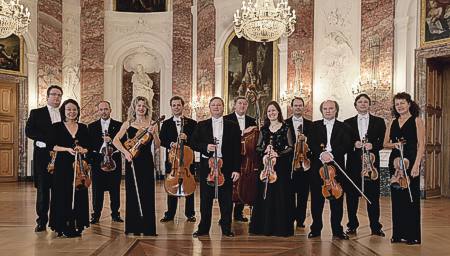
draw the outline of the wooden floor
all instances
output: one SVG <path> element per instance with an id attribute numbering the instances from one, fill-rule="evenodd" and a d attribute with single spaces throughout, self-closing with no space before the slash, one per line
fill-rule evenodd
<path id="1" fill-rule="evenodd" d="M 358 231 L 358 236 L 354 236 L 348 241 L 332 240 L 329 225 L 328 205 L 325 207 L 324 222 L 324 228 L 321 239 L 307 239 L 306 235 L 309 229 L 297 229 L 295 236 L 288 238 L 282 238 L 258 236 L 249 236 L 247 232 L 248 223 L 233 223 L 233 228 L 237 236 L 233 238 L 221 238 L 220 229 L 216 224 L 218 220 L 218 206 L 215 202 L 213 224 L 210 237 L 195 239 L 190 235 L 196 228 L 196 224 L 186 222 L 184 216 L 180 214 L 179 223 L 173 222 L 162 224 L 158 222 L 166 209 L 166 196 L 162 183 L 158 183 L 156 191 L 157 215 L 157 237 L 141 237 L 125 236 L 123 224 L 112 223 L 109 216 L 109 207 L 105 207 L 101 220 L 100 225 L 94 225 L 85 231 L 82 238 L 56 238 L 53 232 L 34 233 L 35 219 L 35 190 L 31 183 L 0 183 L 0 255 L 11 255 L 15 256 L 26 255 L 62 255 L 66 256 L 75 255 L 208 255 L 354 255 L 362 256 L 367 255 L 424 255 L 429 256 L 449 255 L 450 247 L 450 199 L 431 199 L 422 202 L 422 245 L 410 246 L 403 244 L 392 244 L 388 241 L 391 235 L 390 210 L 390 203 L 389 198 L 382 198 L 381 221 L 387 234 L 386 238 L 371 236 L 365 211 L 365 205 L 360 207 L 359 215 L 361 225 Z M 124 206 L 124 188 L 122 188 L 121 199 Z M 196 203 L 196 209 L 200 208 L 197 194 Z M 307 226 L 311 223 L 310 217 L 307 218 Z M 348 221 L 344 216 L 343 225 Z M 109 200 L 105 200 L 105 206 L 109 204 Z M 181 206 L 184 210 L 184 199 Z M 124 217 L 124 209 L 120 212 Z M 199 222 L 199 211 L 197 217 Z"/>

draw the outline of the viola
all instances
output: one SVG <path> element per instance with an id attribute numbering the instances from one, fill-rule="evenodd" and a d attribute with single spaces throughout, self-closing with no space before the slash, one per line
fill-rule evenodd
<path id="1" fill-rule="evenodd" d="M 274 167 L 276 163 L 276 159 L 277 158 L 272 155 L 272 141 L 271 139 L 269 145 L 270 147 L 268 151 L 268 152 L 263 158 L 264 169 L 263 170 L 260 174 L 260 180 L 264 182 L 264 187 L 265 185 L 264 191 L 263 198 L 266 199 L 268 187 L 268 184 L 276 182 L 277 178 L 277 175 L 275 169 L 274 171 Z"/>
<path id="2" fill-rule="evenodd" d="M 163 115 L 155 121 L 152 121 L 150 125 L 147 128 L 139 130 L 136 134 L 136 136 L 125 141 L 124 146 L 131 154 L 134 159 L 139 153 L 140 149 L 140 148 L 148 143 L 153 137 L 153 136 L 150 131 L 150 127 L 158 123 L 158 124 L 165 119 L 165 115 Z"/>
<path id="3" fill-rule="evenodd" d="M 175 147 L 170 149 L 169 154 L 169 159 L 172 164 L 172 169 L 170 173 L 166 178 L 164 185 L 166 192 L 171 195 L 176 196 L 186 196 L 190 195 L 194 192 L 196 188 L 196 184 L 194 176 L 190 173 L 190 166 L 193 162 L 194 158 L 194 154 L 193 150 L 189 147 L 184 145 L 185 141 L 178 136 L 177 142 Z M 180 134 L 184 132 L 184 118 L 181 118 L 181 123 Z"/>
<path id="4" fill-rule="evenodd" d="M 75 141 L 75 159 L 73 165 L 75 180 L 74 179 L 75 184 L 74 188 L 80 189 L 85 188 L 87 188 L 92 184 L 90 174 L 91 168 L 86 161 L 82 159 L 82 156 L 77 147 L 78 145 L 78 141 Z"/>
<path id="5" fill-rule="evenodd" d="M 323 163 L 322 167 L 319 169 L 319 173 L 321 178 L 323 182 L 322 189 L 322 194 L 326 199 L 331 200 L 338 199 L 342 196 L 343 192 L 343 190 L 341 186 L 335 179 L 336 175 L 336 171 L 335 167 L 326 163 Z M 325 151 L 323 143 L 321 146 L 323 150 L 324 151 Z"/>
<path id="6" fill-rule="evenodd" d="M 213 157 L 209 158 L 208 165 L 209 163 L 210 172 L 207 177 L 207 183 L 209 186 L 213 186 L 215 189 L 215 197 L 217 200 L 218 196 L 218 187 L 223 185 L 225 181 L 224 175 L 221 171 L 221 169 L 223 165 L 223 160 L 217 157 L 217 144 L 218 146 L 217 138 L 214 138 L 214 143 L 216 146 Z"/>
<path id="7" fill-rule="evenodd" d="M 107 142 L 104 140 L 103 144 L 100 150 L 101 153 L 103 157 L 100 166 L 102 171 L 108 172 L 112 171 L 116 169 L 116 163 L 112 157 L 112 156 L 114 152 L 114 148 L 112 147 L 112 143 L 111 141 Z M 104 135 L 105 137 L 109 135 L 107 131 L 108 130 L 105 130 Z"/>
<path id="8" fill-rule="evenodd" d="M 54 173 L 55 163 L 57 155 L 57 151 L 50 151 L 50 155 L 51 159 L 47 167 L 48 172 L 51 174 L 53 174 Z"/>
<path id="9" fill-rule="evenodd" d="M 366 138 L 365 136 L 362 140 L 362 153 L 361 157 L 362 163 L 362 167 L 361 176 L 362 176 L 364 180 L 376 180 L 380 177 L 379 176 L 378 172 L 374 165 L 375 161 L 375 155 L 371 152 L 365 149 L 365 145 L 368 143 Z"/>
<path id="10" fill-rule="evenodd" d="M 298 133 L 294 149 L 294 155 L 292 163 L 291 179 L 294 171 L 297 171 L 301 169 L 302 166 L 304 171 L 305 171 L 309 170 L 311 166 L 311 162 L 309 158 L 307 156 L 307 152 L 309 151 L 309 147 L 307 143 L 306 142 L 306 138 L 303 133 L 303 126 L 301 123 L 298 128 Z"/>

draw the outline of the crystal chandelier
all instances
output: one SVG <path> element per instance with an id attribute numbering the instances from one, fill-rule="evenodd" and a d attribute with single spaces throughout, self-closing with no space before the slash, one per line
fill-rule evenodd
<path id="1" fill-rule="evenodd" d="M 0 0 L 0 38 L 4 38 L 8 37 L 12 34 L 15 34 L 19 36 L 25 33 L 27 30 L 31 20 L 30 17 L 30 13 L 27 8 L 23 8 L 25 7 L 18 2 L 21 0 L 10 0 L 9 3 L 5 0 Z"/>
<path id="2" fill-rule="evenodd" d="M 239 39 L 243 36 L 247 40 L 259 42 L 269 42 L 277 40 L 282 36 L 289 36 L 294 32 L 296 20 L 295 10 L 291 10 L 287 0 L 280 0 L 275 8 L 274 0 L 250 0 L 247 2 L 243 1 L 241 9 L 238 9 L 234 15 L 234 30 Z"/>

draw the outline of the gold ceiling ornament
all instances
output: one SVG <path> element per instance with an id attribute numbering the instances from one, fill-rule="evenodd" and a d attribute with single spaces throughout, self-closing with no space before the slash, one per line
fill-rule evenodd
<path id="1" fill-rule="evenodd" d="M 4 0 L 0 0 L 0 38 L 6 38 L 13 34 L 20 36 L 24 34 L 28 30 L 28 26 L 31 20 L 30 18 L 30 14 L 29 10 L 19 3 L 20 0 L 9 0 L 11 1 Z"/>

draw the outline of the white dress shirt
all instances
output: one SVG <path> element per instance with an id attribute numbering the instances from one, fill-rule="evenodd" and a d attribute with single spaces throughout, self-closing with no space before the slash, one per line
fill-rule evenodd
<path id="1" fill-rule="evenodd" d="M 296 139 L 299 134 L 298 128 L 301 124 L 303 127 L 301 133 L 302 132 L 303 134 L 303 128 L 304 128 L 303 123 L 303 117 L 300 117 L 298 118 L 294 116 L 292 118 L 293 126 L 295 133 L 296 137 Z"/>
<path id="2" fill-rule="evenodd" d="M 217 155 L 218 157 L 222 157 L 222 153 L 221 150 L 222 146 L 223 128 L 223 117 L 217 118 L 212 117 L 213 136 L 214 137 L 217 139 Z"/>
<path id="3" fill-rule="evenodd" d="M 357 118 L 358 128 L 360 139 L 361 140 L 365 137 L 366 137 L 367 132 L 369 123 L 369 113 L 363 115 L 359 114 L 358 114 Z"/>
<path id="4" fill-rule="evenodd" d="M 235 114 L 237 118 L 239 126 L 241 131 L 241 135 L 242 135 L 245 129 L 245 115 L 241 116 L 239 115 L 235 112 Z"/>
<path id="5" fill-rule="evenodd" d="M 104 135 L 105 131 L 108 131 L 110 123 L 111 118 L 106 119 L 108 120 L 101 119 L 101 122 L 102 132 Z"/>
<path id="6" fill-rule="evenodd" d="M 173 120 L 175 123 L 177 131 L 178 136 L 179 135 L 181 130 L 181 117 L 179 117 L 173 116 Z"/>
<path id="7" fill-rule="evenodd" d="M 55 108 L 49 105 L 47 105 L 47 109 L 48 108 L 52 123 L 52 124 L 58 122 L 62 121 L 61 120 L 61 116 L 59 110 L 59 108 Z"/>
<path id="8" fill-rule="evenodd" d="M 323 121 L 325 126 L 326 126 L 327 134 L 327 140 L 326 151 L 331 152 L 332 152 L 331 139 L 332 132 L 335 121 L 335 118 L 331 119 L 333 120 L 328 120 L 324 119 Z"/>

